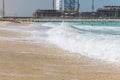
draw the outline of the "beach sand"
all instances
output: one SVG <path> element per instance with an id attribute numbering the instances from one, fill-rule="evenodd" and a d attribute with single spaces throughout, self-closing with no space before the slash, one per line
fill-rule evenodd
<path id="1" fill-rule="evenodd" d="M 38 45 L 30 43 L 15 42 L 10 41 L 0 40 L 0 80 L 120 80 L 120 70 L 118 66 L 110 64 L 104 63 L 102 61 L 86 58 L 88 57 L 81 56 L 76 53 L 71 53 L 63 50 L 51 45 Z M 0 32 L 0 36 L 8 36 L 8 34 L 12 36 L 13 37 L 18 37 L 22 35 L 18 34 L 17 35 L 13 32 L 3 30 L 1 31 Z M 5 35 L 1 35 L 2 32 Z M 77 55 L 74 55 L 75 54 Z"/>
<path id="2" fill-rule="evenodd" d="M 12 37 L 10 38 L 14 37 L 18 38 L 23 37 L 25 37 L 25 35 L 21 33 L 8 31 L 4 30 L 0 30 L 0 37 Z"/>
<path id="3" fill-rule="evenodd" d="M 4 26 L 12 22 L 6 21 L 0 21 L 0 25 Z"/>

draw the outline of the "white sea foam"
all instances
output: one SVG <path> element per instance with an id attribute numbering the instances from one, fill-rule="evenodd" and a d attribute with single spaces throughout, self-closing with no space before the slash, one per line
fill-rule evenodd
<path id="1" fill-rule="evenodd" d="M 43 43 L 48 44 L 48 43 L 53 44 L 61 48 L 69 51 L 75 53 L 86 56 L 92 58 L 103 60 L 107 61 L 118 62 L 120 61 L 120 27 L 118 26 L 101 26 L 85 25 L 81 25 L 73 23 L 61 23 L 63 24 L 57 23 L 52 22 L 50 23 L 46 23 L 34 24 L 27 26 L 29 27 L 24 27 L 24 26 L 19 28 L 17 27 L 7 28 L 9 30 L 17 31 L 22 32 L 26 32 L 31 34 L 31 36 L 23 38 L 0 38 L 0 40 L 3 39 L 11 40 L 15 41 L 26 42 L 37 43 L 39 44 Z M 6 29 L 2 27 L 1 29 Z"/>
<path id="2" fill-rule="evenodd" d="M 28 26 L 21 26 L 13 25 L 3 26 L 5 27 L 0 26 L 0 30 L 4 30 L 14 32 L 22 33 L 23 34 L 27 34 L 25 33 L 30 34 L 30 36 L 17 38 L 15 37 L 0 37 L 0 40 L 4 40 L 13 41 L 22 42 L 37 43 L 45 43 L 43 44 L 48 43 L 44 41 L 47 40 L 45 38 L 47 37 L 46 30 L 50 28 L 48 28 L 43 26 L 40 25 L 42 24 L 36 23 L 34 24 L 32 24 Z"/>
<path id="3" fill-rule="evenodd" d="M 81 54 L 87 56 L 91 58 L 99 59 L 109 61 L 114 61 L 112 62 L 117 61 L 115 62 L 119 61 L 120 61 L 120 35 L 118 31 L 119 31 L 118 28 L 120 27 L 107 27 L 101 26 L 103 27 L 93 26 L 80 26 L 82 25 L 76 26 L 72 26 L 64 24 L 65 25 L 54 28 L 48 32 L 49 36 L 49 41 L 64 49 L 72 52 Z"/>

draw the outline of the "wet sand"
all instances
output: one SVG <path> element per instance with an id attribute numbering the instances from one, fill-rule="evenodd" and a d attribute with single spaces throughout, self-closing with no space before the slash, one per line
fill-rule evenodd
<path id="1" fill-rule="evenodd" d="M 10 38 L 14 37 L 19 38 L 24 36 L 25 35 L 21 33 L 8 31 L 4 30 L 0 30 L 0 37 L 12 37 Z"/>
<path id="2" fill-rule="evenodd" d="M 0 40 L 0 80 L 120 80 L 120 70 L 118 66 L 110 64 L 106 64 L 101 61 L 87 58 L 88 57 L 81 56 L 75 53 L 71 53 L 58 48 L 54 46 L 46 45 L 38 45 L 30 43 L 15 42 L 10 41 Z M 5 35 L 0 35 L 1 36 L 5 36 L 9 34 L 13 36 L 11 37 L 16 37 L 20 36 L 13 33 L 15 32 L 11 32 L 3 30 L 2 29 L 2 33 Z M 77 55 L 74 55 L 75 54 Z"/>

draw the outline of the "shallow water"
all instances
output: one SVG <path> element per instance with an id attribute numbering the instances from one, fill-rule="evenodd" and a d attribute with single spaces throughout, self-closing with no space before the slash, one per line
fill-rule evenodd
<path id="1" fill-rule="evenodd" d="M 23 33 L 29 33 L 32 35 L 24 38 L 12 38 L 0 37 L 0 39 L 4 39 L 16 41 L 23 42 L 27 42 L 39 44 L 52 44 L 57 46 L 63 49 L 71 52 L 75 54 L 78 54 L 86 56 L 92 58 L 106 61 L 115 62 L 119 62 L 120 60 L 120 23 L 118 22 L 48 22 L 44 23 L 37 23 L 30 25 L 26 27 L 27 26 L 17 27 L 19 26 L 14 26 L 0 27 L 0 29 L 8 30 L 13 31 L 17 31 Z"/>

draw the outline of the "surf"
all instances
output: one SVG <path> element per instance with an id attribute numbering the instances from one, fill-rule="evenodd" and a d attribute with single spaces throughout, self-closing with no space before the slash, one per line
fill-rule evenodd
<path id="1" fill-rule="evenodd" d="M 6 38 L 0 37 L 0 40 L 8 40 L 12 41 L 21 42 L 33 43 L 39 45 L 54 45 L 60 48 L 68 51 L 75 55 L 82 55 L 91 58 L 105 61 L 114 62 L 119 62 L 120 60 L 120 24 L 115 22 L 116 23 L 109 23 L 97 22 L 99 23 L 93 22 L 72 22 L 44 22 L 42 23 L 36 23 L 26 26 L 16 26 L 0 27 L 1 30 L 16 31 L 23 33 L 29 33 L 32 35 L 22 38 Z"/>
<path id="2" fill-rule="evenodd" d="M 58 27 L 54 28 L 48 31 L 49 38 L 48 36 L 49 43 L 50 42 L 56 45 L 61 48 L 71 52 L 75 54 L 75 53 L 78 54 L 86 56 L 91 58 L 98 59 L 106 61 L 115 62 L 119 62 L 120 60 L 120 32 L 120 27 L 112 26 L 102 26 L 82 25 L 76 24 L 78 25 L 66 23 L 63 24 L 63 23 Z"/>

